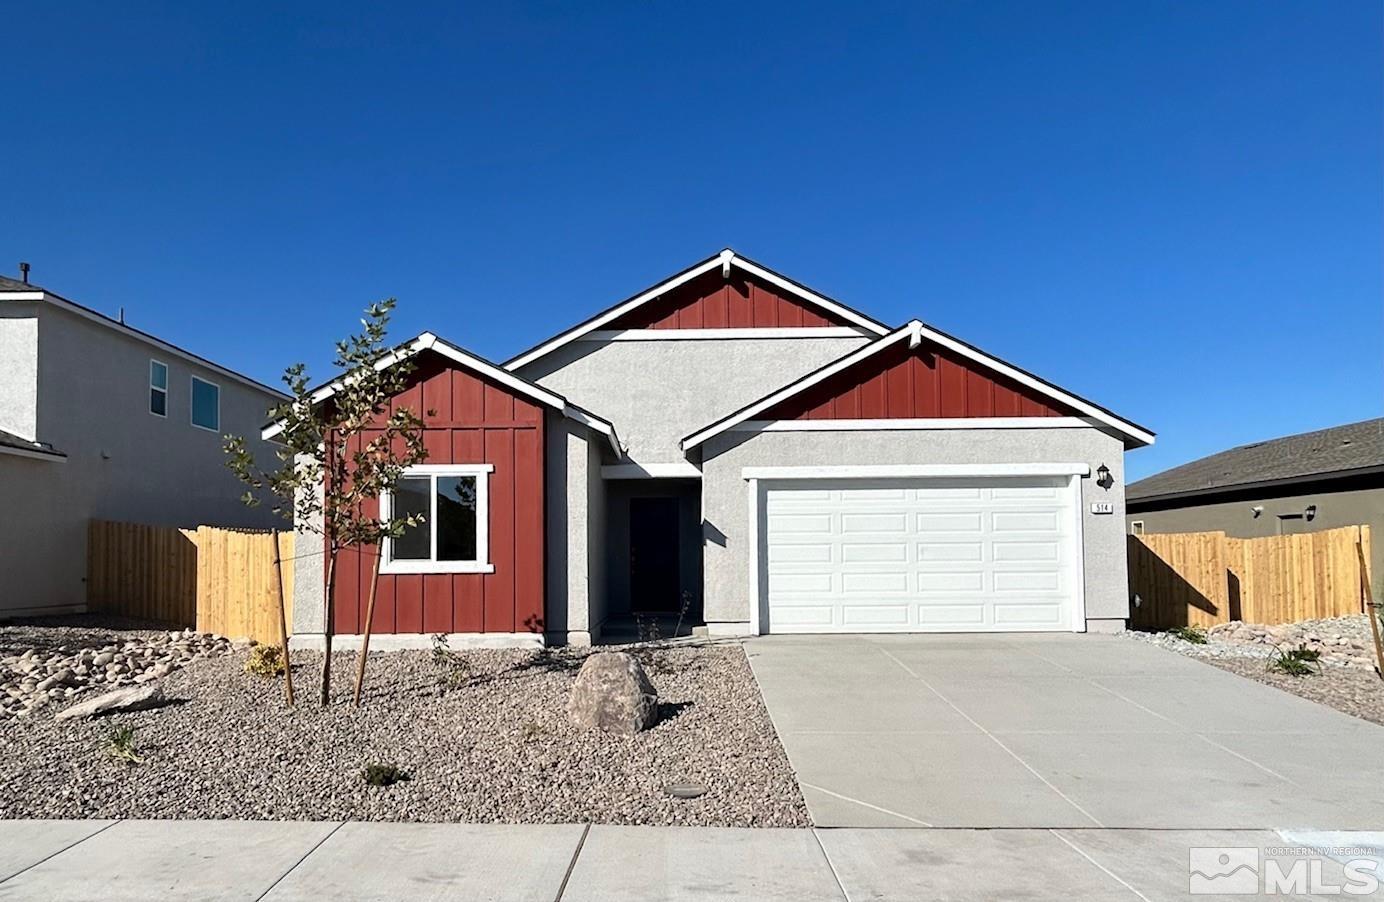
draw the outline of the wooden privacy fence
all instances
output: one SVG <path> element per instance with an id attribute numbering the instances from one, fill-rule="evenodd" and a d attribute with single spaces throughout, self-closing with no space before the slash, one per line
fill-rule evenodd
<path id="1" fill-rule="evenodd" d="M 90 609 L 121 615 L 162 621 L 235 638 L 246 637 L 275 644 L 279 639 L 279 617 L 274 589 L 273 542 L 277 541 L 282 561 L 284 600 L 291 631 L 292 615 L 292 534 L 288 532 L 241 530 L 202 526 L 194 530 L 94 520 L 89 522 L 87 598 Z"/>
<path id="2" fill-rule="evenodd" d="M 1363 546 L 1365 560 L 1370 560 L 1370 527 L 1354 526 L 1312 533 L 1239 540 L 1219 532 L 1142 535 L 1127 537 L 1132 628 L 1163 629 L 1183 625 L 1209 626 L 1234 620 L 1268 624 L 1359 614 L 1364 610 L 1358 542 Z"/>

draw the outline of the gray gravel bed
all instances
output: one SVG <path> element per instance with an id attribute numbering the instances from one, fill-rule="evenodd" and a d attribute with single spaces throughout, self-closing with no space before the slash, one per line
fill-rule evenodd
<path id="1" fill-rule="evenodd" d="M 1267 626 L 1234 622 L 1215 627 L 1207 633 L 1207 644 L 1190 643 L 1168 633 L 1126 631 L 1124 637 L 1157 645 L 1369 721 L 1384 725 L 1384 682 L 1375 671 L 1373 641 L 1367 616 L 1363 615 L 1306 621 L 1297 623 Z M 1289 649 L 1304 645 L 1324 653 L 1319 673 L 1295 676 L 1269 669 L 1269 661 L 1279 648 Z"/>
<path id="2" fill-rule="evenodd" d="M 740 645 L 710 644 L 655 650 L 648 675 L 660 693 L 662 720 L 649 730 L 630 738 L 577 730 L 568 719 L 564 704 L 587 649 L 457 651 L 461 676 L 422 651 L 371 655 L 366 700 L 359 710 L 348 703 L 356 656 L 348 652 L 334 654 L 334 704 L 324 709 L 316 701 L 321 654 L 294 653 L 298 707 L 284 708 L 281 682 L 244 673 L 245 651 L 195 662 L 158 680 L 175 705 L 99 719 L 54 722 L 50 713 L 0 723 L 0 818 L 69 817 L 208 818 L 717 825 L 722 826 L 808 826 L 810 822 L 793 773 L 768 717 Z M 365 785 L 360 771 L 372 762 L 398 764 L 412 779 L 382 789 Z M 107 753 L 110 734 L 116 727 L 131 727 L 142 765 L 120 763 Z M 673 782 L 701 783 L 709 791 L 697 800 L 672 799 L 663 788 Z"/>

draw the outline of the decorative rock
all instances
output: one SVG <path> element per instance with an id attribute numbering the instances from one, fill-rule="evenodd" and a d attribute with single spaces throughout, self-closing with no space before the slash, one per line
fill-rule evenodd
<path id="1" fill-rule="evenodd" d="M 74 705 L 61 711 L 55 716 L 55 720 L 63 720 L 78 717 L 90 717 L 125 711 L 141 710 L 162 704 L 165 698 L 161 689 L 156 684 L 133 688 L 116 690 Z"/>
<path id="2" fill-rule="evenodd" d="M 658 697 L 656 691 L 636 658 L 624 652 L 606 652 L 590 655 L 583 664 L 573 685 L 568 704 L 569 715 L 578 726 L 588 729 L 598 728 L 604 731 L 624 735 L 633 735 L 651 726 L 656 721 Z"/>

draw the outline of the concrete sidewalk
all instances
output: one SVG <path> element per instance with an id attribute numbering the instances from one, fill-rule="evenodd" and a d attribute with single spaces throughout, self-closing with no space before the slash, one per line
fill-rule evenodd
<path id="1" fill-rule="evenodd" d="M 804 902 L 813 900 L 1040 899 L 1162 900 L 1187 898 L 1192 847 L 1259 850 L 1252 866 L 1269 870 L 1263 855 L 1305 843 L 1374 848 L 1384 847 L 1384 833 L 1307 836 L 1261 831 L 1051 829 L 740 829 L 656 827 L 208 821 L 0 821 L 0 899 L 194 902 L 318 900 L 538 900 L 542 902 L 729 899 Z M 1341 849 L 1318 859 L 1319 885 L 1329 889 L 1347 884 Z M 1300 856 L 1278 854 L 1284 874 Z"/>

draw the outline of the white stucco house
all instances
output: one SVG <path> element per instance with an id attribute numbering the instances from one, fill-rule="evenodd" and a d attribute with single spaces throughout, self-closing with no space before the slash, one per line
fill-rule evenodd
<path id="1" fill-rule="evenodd" d="M 918 320 L 888 325 L 727 249 L 552 335 L 501 365 L 427 332 L 380 364 L 411 358 L 418 368 L 394 406 L 411 406 L 424 420 L 429 458 L 385 504 L 422 512 L 429 522 L 382 551 L 374 633 L 405 643 L 439 632 L 461 641 L 592 642 L 614 622 L 681 608 L 712 636 L 789 632 L 1078 631 L 1120 629 L 1129 613 L 1124 536 L 1124 453 L 1155 441 L 1151 430 Z M 301 530 L 295 585 L 295 635 L 305 645 L 323 630 L 320 537 Z M 341 573 L 334 616 L 339 634 L 360 632 L 374 555 L 360 554 Z"/>
<path id="2" fill-rule="evenodd" d="M 0 617 L 66 613 L 84 610 L 88 520 L 103 519 L 192 528 L 201 524 L 248 527 L 278 526 L 268 509 L 249 509 L 239 501 L 244 489 L 225 465 L 221 439 L 226 432 L 256 437 L 269 409 L 286 397 L 272 388 L 28 282 L 0 277 Z M 274 461 L 271 445 L 259 442 L 265 465 Z"/>

